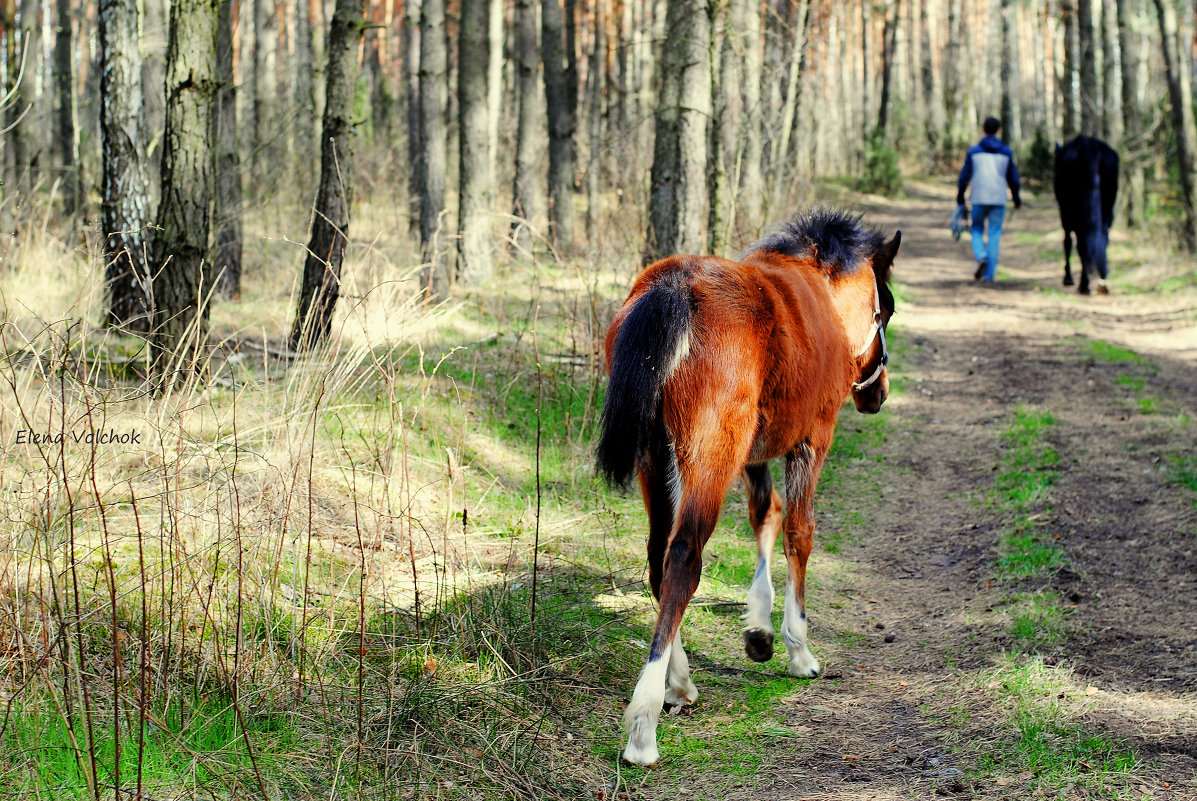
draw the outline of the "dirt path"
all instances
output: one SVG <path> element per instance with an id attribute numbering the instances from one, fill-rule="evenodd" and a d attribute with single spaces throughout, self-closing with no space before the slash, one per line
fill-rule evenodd
<path id="1" fill-rule="evenodd" d="M 895 273 L 905 290 L 894 322 L 903 346 L 894 370 L 904 388 L 889 404 L 879 496 L 859 498 L 858 511 L 873 524 L 832 558 L 817 550 L 810 570 L 822 578 L 811 598 L 812 640 L 827 672 L 783 702 L 785 726 L 795 735 L 774 742 L 772 767 L 715 797 L 853 799 L 920 796 L 1030 798 L 1033 775 L 1001 775 L 1002 753 L 1012 738 L 997 672 L 1012 644 L 1010 603 L 1021 592 L 1052 591 L 1063 611 L 1066 636 L 1034 652 L 1048 670 L 1072 724 L 1130 745 L 1143 761 L 1121 782 L 1130 797 L 1197 799 L 1197 512 L 1194 492 L 1172 483 L 1169 465 L 1197 444 L 1197 319 L 1192 298 L 1115 291 L 1108 297 L 1079 298 L 1059 290 L 1061 266 L 1044 251 L 1058 245 L 1051 199 L 1042 196 L 1008 221 L 997 286 L 973 284 L 971 255 L 945 230 L 954 188 L 927 183 L 911 189 L 907 200 L 866 209 L 870 222 L 905 234 Z M 994 488 L 1005 430 L 1019 405 L 1053 414 L 1057 422 L 1043 436 L 1059 457 L 1057 479 L 1038 522 L 1063 550 L 1067 565 L 1039 579 L 1000 582 L 993 567 L 1001 534 L 1011 517 L 985 499 Z M 1116 361 L 1125 351 L 1093 351 L 1094 339 L 1132 350 L 1145 361 Z M 1055 791 L 1062 798 L 1096 797 L 1083 780 Z"/>

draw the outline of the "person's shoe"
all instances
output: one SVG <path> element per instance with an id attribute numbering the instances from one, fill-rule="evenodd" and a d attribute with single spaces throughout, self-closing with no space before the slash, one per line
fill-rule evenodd
<path id="1" fill-rule="evenodd" d="M 974 275 L 974 281 L 980 281 L 985 273 L 987 266 L 987 259 L 981 259 L 977 261 L 977 266 Z"/>

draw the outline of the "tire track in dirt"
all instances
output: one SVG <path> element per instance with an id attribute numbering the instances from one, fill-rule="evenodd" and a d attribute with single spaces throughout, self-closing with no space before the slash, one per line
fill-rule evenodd
<path id="1" fill-rule="evenodd" d="M 1082 724 L 1128 742 L 1145 762 L 1126 782 L 1128 789 L 1146 785 L 1155 799 L 1197 799 L 1197 513 L 1192 492 L 1169 484 L 1166 465 L 1197 432 L 1197 329 L 1191 296 L 1121 295 L 1081 298 L 1056 292 L 1062 268 L 1035 251 L 1057 222 L 1048 196 L 1031 202 L 1007 224 L 997 287 L 974 284 L 968 247 L 947 233 L 953 186 L 921 184 L 905 200 L 866 208 L 869 221 L 887 230 L 900 226 L 905 236 L 894 274 L 908 295 L 894 319 L 904 346 L 895 371 L 905 388 L 881 413 L 890 415 L 879 497 L 859 497 L 854 506 L 871 525 L 839 554 L 847 568 L 829 576 L 817 533 L 811 571 L 824 582 L 811 601 L 812 641 L 827 673 L 783 701 L 786 726 L 795 736 L 776 740 L 772 768 L 721 797 L 851 799 L 922 796 L 1026 798 L 1025 776 L 1002 784 L 968 780 L 979 754 L 1002 746 L 1010 728 L 982 681 L 1012 645 L 1009 620 L 1000 607 L 1012 588 L 995 585 L 993 566 L 1004 515 L 986 504 L 1000 458 L 1001 432 L 1020 403 L 1051 412 L 1058 421 L 1046 438 L 1060 456 L 1060 473 L 1041 524 L 1058 536 L 1070 563 L 1049 580 L 1068 611 L 1067 638 L 1042 655 L 1046 664 L 1065 666 L 1093 699 Z M 1150 365 L 1111 364 L 1085 355 L 1092 339 L 1108 340 L 1144 353 Z M 1118 379 L 1129 371 L 1158 402 L 1156 414 L 1142 414 Z M 1079 786 L 1060 797 L 1091 797 Z M 815 506 L 820 527 L 832 525 Z M 849 411 L 839 425 L 854 425 Z"/>

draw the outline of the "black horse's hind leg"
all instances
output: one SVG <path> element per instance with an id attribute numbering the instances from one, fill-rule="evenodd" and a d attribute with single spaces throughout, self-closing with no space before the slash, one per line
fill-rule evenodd
<path id="1" fill-rule="evenodd" d="M 1065 259 L 1063 286 L 1072 286 L 1074 283 L 1071 272 L 1070 265 L 1070 260 L 1072 248 L 1072 239 L 1071 232 L 1066 229 L 1065 231 L 1063 244 Z"/>
<path id="2" fill-rule="evenodd" d="M 754 579 L 748 592 L 743 635 L 746 654 L 755 662 L 765 662 L 772 658 L 775 633 L 771 619 L 774 596 L 770 565 L 772 552 L 783 521 L 783 510 L 780 496 L 774 488 L 767 463 L 745 466 L 744 477 L 748 498 L 749 518 L 757 540 L 758 558 Z"/>

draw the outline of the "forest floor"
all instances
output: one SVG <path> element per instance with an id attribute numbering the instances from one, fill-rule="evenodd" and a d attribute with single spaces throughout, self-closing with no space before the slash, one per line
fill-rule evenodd
<path id="1" fill-rule="evenodd" d="M 967 236 L 954 243 L 947 229 L 953 187 L 929 181 L 908 186 L 904 199 L 859 205 L 883 231 L 904 231 L 894 279 L 901 285 L 894 322 L 893 395 L 875 424 L 845 407 L 838 432 L 853 456 L 821 489 L 808 604 L 812 646 L 825 668 L 822 679 L 763 684 L 735 648 L 687 638 L 699 690 L 717 687 L 688 717 L 662 723 L 662 773 L 623 769 L 632 796 L 749 799 L 880 799 L 937 796 L 1197 799 L 1197 350 L 1197 317 L 1192 292 L 1139 292 L 1135 283 L 1152 265 L 1128 264 L 1136 249 L 1124 232 L 1114 238 L 1110 295 L 1083 297 L 1062 289 L 1058 222 L 1046 193 L 1008 218 L 996 285 L 974 284 Z M 743 696 L 728 685 L 749 687 L 741 712 L 770 720 L 755 730 L 760 751 L 733 745 L 713 769 L 667 763 L 668 744 L 707 726 L 711 708 Z M 766 667 L 781 678 L 784 653 Z M 743 516 L 743 505 L 730 502 L 725 515 Z M 737 762 L 736 753 L 753 755 L 751 766 Z M 718 560 L 718 537 L 707 549 Z"/>

